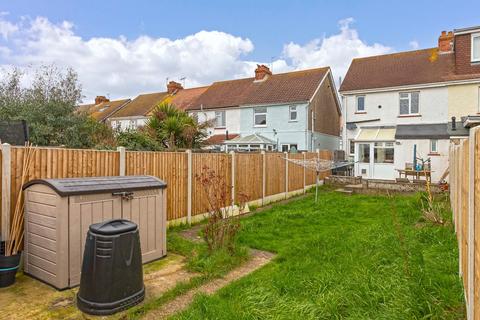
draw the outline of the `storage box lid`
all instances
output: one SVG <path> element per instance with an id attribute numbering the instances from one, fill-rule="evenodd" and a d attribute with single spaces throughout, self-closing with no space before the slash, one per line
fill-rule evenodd
<path id="1" fill-rule="evenodd" d="M 23 186 L 24 190 L 35 184 L 43 184 L 48 186 L 53 189 L 56 193 L 63 197 L 73 195 L 93 194 L 130 191 L 153 189 L 166 188 L 167 184 L 163 181 L 153 176 L 113 176 L 109 177 L 97 177 L 75 178 L 49 179 L 38 179 L 30 181 Z"/>
<path id="2" fill-rule="evenodd" d="M 137 229 L 137 225 L 133 222 L 123 219 L 115 219 L 107 221 L 90 225 L 89 230 L 93 233 L 103 235 L 116 235 L 126 233 Z"/>

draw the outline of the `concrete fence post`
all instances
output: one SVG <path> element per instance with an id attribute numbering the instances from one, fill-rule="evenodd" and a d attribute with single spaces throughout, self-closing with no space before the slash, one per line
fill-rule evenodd
<path id="1" fill-rule="evenodd" d="M 306 162 L 305 164 L 306 160 L 306 152 L 302 152 L 304 165 L 303 166 L 303 192 L 305 195 L 306 191 Z"/>
<path id="2" fill-rule="evenodd" d="M 191 222 L 192 212 L 192 185 L 193 187 L 192 181 L 193 177 L 192 176 L 193 172 L 192 163 L 192 152 L 189 148 L 189 150 L 186 150 L 187 156 L 187 222 L 190 226 Z"/>
<path id="3" fill-rule="evenodd" d="M 289 179 L 289 174 L 288 169 L 289 165 L 288 160 L 288 152 L 284 152 L 285 156 L 285 191 L 285 199 L 289 198 L 288 197 Z"/>
<path id="4" fill-rule="evenodd" d="M 9 143 L 4 143 L 1 145 L 2 155 L 2 175 L 1 179 L 2 189 L 2 207 L 1 220 L 2 224 L 1 235 L 3 241 L 9 240 L 10 223 L 11 201 L 11 147 Z"/>
<path id="5" fill-rule="evenodd" d="M 235 166 L 235 153 L 233 150 L 230 152 L 231 158 L 231 202 L 232 208 L 235 204 L 235 191 L 236 193 L 235 186 L 235 173 L 236 175 Z"/>
<path id="6" fill-rule="evenodd" d="M 117 148 L 117 150 L 119 153 L 119 175 L 121 176 L 125 176 L 126 172 L 126 148 L 121 146 Z"/>
<path id="7" fill-rule="evenodd" d="M 265 204 L 266 190 L 266 154 L 264 150 L 261 151 L 262 159 L 262 206 L 266 205 Z"/>

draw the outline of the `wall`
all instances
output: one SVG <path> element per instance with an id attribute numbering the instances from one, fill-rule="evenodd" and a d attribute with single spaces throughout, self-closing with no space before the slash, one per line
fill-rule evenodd
<path id="1" fill-rule="evenodd" d="M 109 118 L 108 122 L 111 127 L 115 129 L 115 128 L 119 128 L 122 131 L 126 131 L 126 130 L 131 128 L 136 129 L 140 127 L 145 125 L 147 123 L 148 119 L 147 117 L 131 117 L 129 118 Z M 132 128 L 131 121 L 132 120 L 136 121 L 135 122 L 134 126 Z M 120 126 L 117 125 L 120 124 Z"/>
<path id="2" fill-rule="evenodd" d="M 384 92 L 370 93 L 365 94 L 365 112 L 360 114 L 356 112 L 356 95 L 348 95 L 344 96 L 344 106 L 346 117 L 346 122 L 352 122 L 376 119 L 380 119 L 379 121 L 360 123 L 356 126 L 389 126 L 401 124 L 443 123 L 449 122 L 448 109 L 448 91 L 447 87 L 441 87 L 437 88 L 430 88 L 418 90 L 408 90 L 411 91 L 420 91 L 419 114 L 422 116 L 416 117 L 399 117 L 399 93 L 404 91 L 400 90 Z M 348 139 L 354 138 L 355 133 L 350 133 L 350 130 L 346 130 L 348 135 Z"/>
<path id="3" fill-rule="evenodd" d="M 340 136 L 341 118 L 341 107 L 339 106 L 334 87 L 329 76 L 327 77 L 320 87 L 310 104 L 308 125 L 308 129 L 312 131 L 311 124 L 312 110 L 314 117 L 314 131 L 320 133 L 336 136 Z"/>
<path id="4" fill-rule="evenodd" d="M 314 132 L 313 135 L 313 139 L 312 150 L 320 149 L 327 150 L 339 150 L 341 137 L 324 134 L 316 132 Z"/>
<path id="5" fill-rule="evenodd" d="M 449 120 L 453 116 L 457 117 L 457 121 L 460 121 L 460 117 L 470 115 L 475 115 L 480 112 L 480 82 L 475 84 L 452 85 L 448 86 L 448 104 L 449 108 L 448 112 L 448 116 Z"/>
<path id="6" fill-rule="evenodd" d="M 464 34 L 462 35 L 456 35 L 454 40 L 455 42 L 455 66 L 457 74 L 471 74 L 480 73 L 480 63 L 471 63 L 471 34 Z"/>
<path id="7" fill-rule="evenodd" d="M 307 150 L 308 146 L 308 138 L 306 122 L 307 116 L 307 104 L 297 104 L 297 121 L 289 121 L 289 110 L 290 104 L 284 105 L 267 106 L 267 127 L 254 127 L 254 107 L 242 107 L 240 110 L 240 132 L 242 136 L 258 133 L 274 141 L 278 141 L 281 148 L 281 144 L 292 143 L 298 144 L 299 150 Z M 275 136 L 274 132 L 274 128 L 277 133 Z"/>
<path id="8" fill-rule="evenodd" d="M 413 150 L 415 143 L 417 146 L 417 156 L 424 159 L 429 158 L 431 159 L 432 176 L 432 182 L 438 182 L 444 171 L 448 168 L 450 140 L 446 139 L 438 140 L 438 155 L 430 155 L 430 140 L 426 139 L 422 139 L 418 140 L 397 140 L 401 145 L 395 144 L 395 150 L 394 165 L 395 169 L 405 169 L 405 163 L 413 163 Z"/>
<path id="9" fill-rule="evenodd" d="M 226 128 L 212 128 L 208 130 L 209 136 L 214 135 L 224 135 L 228 129 L 229 134 L 235 133 L 237 135 L 240 131 L 240 108 L 233 108 L 231 109 L 219 109 L 216 111 L 225 111 L 226 121 Z M 199 122 L 204 122 L 208 120 L 212 120 L 215 119 L 215 110 L 207 110 L 205 111 L 200 111 L 196 112 Z"/>

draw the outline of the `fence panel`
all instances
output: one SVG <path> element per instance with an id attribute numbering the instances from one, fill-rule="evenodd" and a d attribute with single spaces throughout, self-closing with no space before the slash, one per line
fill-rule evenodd
<path id="1" fill-rule="evenodd" d="M 288 162 L 288 176 L 289 180 L 288 185 L 288 191 L 294 191 L 298 190 L 303 189 L 304 185 L 304 168 L 302 165 L 296 164 L 292 162 Z M 288 157 L 290 159 L 303 160 L 303 154 L 289 154 Z"/>
<path id="2" fill-rule="evenodd" d="M 232 160 L 232 156 L 229 154 L 216 154 L 194 153 L 192 156 L 192 216 L 207 212 L 209 208 L 202 185 L 197 180 L 197 176 L 201 174 L 204 167 L 214 171 L 218 175 L 222 176 L 225 182 L 225 186 L 227 187 L 226 192 L 225 206 L 230 205 L 231 203 L 231 189 L 232 185 L 231 181 L 232 166 L 231 168 Z"/>
<path id="3" fill-rule="evenodd" d="M 263 189 L 262 185 L 263 181 L 263 159 L 261 154 L 254 153 L 252 154 L 235 154 L 235 202 L 237 202 L 239 194 L 241 193 L 248 196 L 249 201 L 257 200 L 262 198 Z"/>
<path id="4" fill-rule="evenodd" d="M 187 154 L 183 152 L 129 152 L 126 152 L 126 175 L 150 175 L 155 176 L 163 180 L 167 183 L 167 220 L 171 220 L 186 217 L 187 210 L 188 192 L 187 188 L 188 182 L 188 171 Z"/>
<path id="5" fill-rule="evenodd" d="M 80 177 L 103 176 L 113 176 L 119 174 L 119 156 L 117 152 L 113 151 L 84 150 L 78 149 L 43 148 L 37 147 L 35 153 L 35 158 L 27 175 L 26 181 L 42 178 L 67 178 Z M 11 215 L 13 212 L 17 198 L 20 191 L 24 157 L 25 151 L 25 147 L 11 147 Z"/>
<path id="6" fill-rule="evenodd" d="M 265 176 L 266 192 L 266 196 L 269 196 L 286 192 L 285 191 L 285 180 L 286 176 L 285 172 L 286 168 L 286 161 L 284 158 L 284 154 L 278 153 L 265 153 L 265 160 L 266 164 L 265 168 L 266 178 Z"/>

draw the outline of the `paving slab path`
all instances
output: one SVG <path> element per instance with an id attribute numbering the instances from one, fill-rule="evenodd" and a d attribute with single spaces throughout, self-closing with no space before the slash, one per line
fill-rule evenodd
<path id="1" fill-rule="evenodd" d="M 210 295 L 229 284 L 259 269 L 271 261 L 276 256 L 273 253 L 251 249 L 251 258 L 245 263 L 233 270 L 223 277 L 211 281 L 197 288 L 193 289 L 156 309 L 149 312 L 144 318 L 147 319 L 164 319 L 168 317 L 184 310 L 189 306 L 197 294 L 205 294 Z"/>

